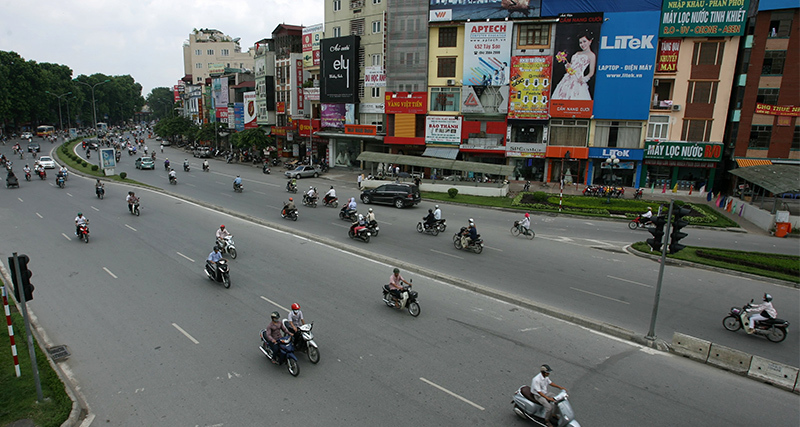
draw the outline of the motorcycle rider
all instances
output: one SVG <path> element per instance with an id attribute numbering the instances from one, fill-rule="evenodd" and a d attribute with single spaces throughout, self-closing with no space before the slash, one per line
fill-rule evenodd
<path id="1" fill-rule="evenodd" d="M 133 191 L 129 191 L 127 196 L 126 199 L 130 213 L 133 213 L 133 209 L 135 204 L 140 200 L 136 197 L 134 192 Z"/>
<path id="2" fill-rule="evenodd" d="M 519 226 L 522 227 L 522 233 L 527 235 L 528 231 L 530 227 L 530 217 L 529 213 L 526 212 L 523 219 L 519 221 Z"/>
<path id="3" fill-rule="evenodd" d="M 309 189 L 306 194 L 306 198 L 307 202 L 311 203 L 315 202 L 317 197 L 316 190 L 313 186 L 310 186 Z"/>
<path id="4" fill-rule="evenodd" d="M 777 312 L 772 303 L 773 297 L 766 292 L 763 297 L 763 303 L 749 307 L 746 311 L 741 314 L 742 318 L 753 312 L 749 317 L 749 322 L 746 328 L 746 332 L 750 334 L 754 333 L 754 328 L 755 322 L 765 320 L 777 318 Z"/>
<path id="5" fill-rule="evenodd" d="M 652 222 L 652 218 L 653 214 L 652 212 L 652 208 L 648 206 L 647 208 L 647 212 L 644 213 L 640 215 L 640 222 L 644 225 L 645 225 Z"/>
<path id="6" fill-rule="evenodd" d="M 280 316 L 278 312 L 276 311 L 271 313 L 271 323 L 266 327 L 268 343 L 272 351 L 273 356 L 272 363 L 275 364 L 279 364 L 278 358 L 280 357 L 278 342 L 285 332 L 288 336 L 289 332 L 283 324 L 279 320 Z"/>
<path id="7" fill-rule="evenodd" d="M 393 297 L 396 305 L 397 306 L 402 308 L 408 295 L 404 291 L 403 283 L 411 287 L 411 283 L 406 281 L 400 274 L 400 268 L 394 268 L 393 273 L 390 277 L 389 282 L 387 289 Z"/>
<path id="8" fill-rule="evenodd" d="M 239 175 L 233 180 L 234 188 L 237 188 L 241 187 L 242 183 L 242 180 L 240 176 Z"/>
<path id="9" fill-rule="evenodd" d="M 329 190 L 326 193 L 324 197 L 324 203 L 328 203 L 334 199 L 336 198 L 335 190 L 333 186 L 331 186 Z"/>
<path id="10" fill-rule="evenodd" d="M 31 172 L 31 171 L 30 167 L 26 164 L 23 168 L 23 172 L 24 172 L 26 176 L 29 176 Z"/>
<path id="11" fill-rule="evenodd" d="M 66 180 L 68 175 L 68 171 L 66 167 L 64 166 L 62 166 L 59 171 L 65 179 Z"/>
<path id="12" fill-rule="evenodd" d="M 291 191 L 295 189 L 296 189 L 296 178 L 293 178 L 287 182 L 287 186 L 286 187 L 287 191 Z"/>
<path id="13" fill-rule="evenodd" d="M 89 221 L 88 218 L 84 217 L 82 213 L 78 212 L 77 216 L 75 219 L 76 231 L 75 233 L 77 237 L 79 234 L 80 226 L 83 225 L 88 225 Z"/>
<path id="14" fill-rule="evenodd" d="M 56 184 L 58 184 L 59 180 L 59 178 L 64 178 L 62 179 L 66 180 L 66 175 L 63 170 L 59 170 L 56 176 Z"/>
<path id="15" fill-rule="evenodd" d="M 170 168 L 169 174 L 168 174 L 170 182 L 171 181 L 175 179 L 176 179 L 176 173 L 173 168 Z"/>
<path id="16" fill-rule="evenodd" d="M 366 222 L 370 225 L 377 225 L 377 220 L 372 208 L 368 208 L 368 213 L 366 217 Z"/>
<path id="17" fill-rule="evenodd" d="M 428 209 L 428 213 L 426 217 L 424 219 L 424 226 L 426 229 L 430 229 L 436 225 L 436 219 L 432 209 Z"/>
<path id="18" fill-rule="evenodd" d="M 165 168 L 165 169 L 169 169 L 170 163 L 169 159 L 167 157 L 164 162 Z"/>
<path id="19" fill-rule="evenodd" d="M 209 164 L 207 159 L 205 159 L 202 164 L 203 170 L 208 170 L 209 168 Z"/>
<path id="20" fill-rule="evenodd" d="M 462 235 L 461 239 L 462 247 L 466 248 L 470 244 L 478 239 L 478 235 L 476 227 L 474 222 L 470 217 L 468 230 Z"/>
<path id="21" fill-rule="evenodd" d="M 214 276 L 214 280 L 219 281 L 219 273 L 217 269 L 216 263 L 222 259 L 222 255 L 220 251 L 220 247 L 215 245 L 212 251 L 207 258 L 207 266 L 210 267 L 213 272 Z"/>
<path id="22" fill-rule="evenodd" d="M 224 224 L 220 226 L 218 230 L 217 230 L 215 234 L 216 240 L 218 246 L 223 247 L 225 243 L 225 239 L 228 237 L 232 237 L 232 234 L 227 231 Z"/>
<path id="23" fill-rule="evenodd" d="M 98 180 L 97 178 L 95 185 L 96 193 L 104 192 L 104 185 L 99 178 Z"/>
<path id="24" fill-rule="evenodd" d="M 548 391 L 548 386 L 552 386 L 560 389 L 566 391 L 566 389 L 552 382 L 549 378 L 549 376 L 552 371 L 549 365 L 543 364 L 540 368 L 540 373 L 532 378 L 531 391 L 536 401 L 545 408 L 545 421 L 548 427 L 552 427 L 550 419 L 554 408 L 552 402 L 556 402 L 552 393 Z"/>
<path id="25" fill-rule="evenodd" d="M 347 215 L 352 215 L 357 209 L 357 204 L 354 197 L 351 197 L 348 202 L 348 203 L 343 206 L 341 210 L 343 212 Z"/>
<path id="26" fill-rule="evenodd" d="M 188 159 L 185 159 L 183 163 L 183 166 L 184 170 L 188 170 L 189 168 L 189 164 Z"/>
<path id="27" fill-rule="evenodd" d="M 288 200 L 288 201 L 284 207 L 283 206 L 283 211 L 285 216 L 289 216 L 292 212 L 296 211 L 296 206 L 294 202 L 292 197 L 291 196 Z"/>
<path id="28" fill-rule="evenodd" d="M 299 305 L 300 304 L 294 303 L 291 305 L 291 309 L 288 315 L 288 319 L 292 330 L 294 342 L 297 343 L 301 336 L 300 334 L 299 327 L 305 324 L 304 317 Z"/>
<path id="29" fill-rule="evenodd" d="M 442 220 L 442 213 L 440 207 L 439 209 L 439 205 L 435 205 L 433 213 L 434 215 L 435 220 L 438 222 Z"/>
<path id="30" fill-rule="evenodd" d="M 351 228 L 352 229 L 354 234 L 357 235 L 362 229 L 366 228 L 367 224 L 367 222 L 362 214 L 358 214 L 357 220 L 356 221 L 352 223 Z"/>

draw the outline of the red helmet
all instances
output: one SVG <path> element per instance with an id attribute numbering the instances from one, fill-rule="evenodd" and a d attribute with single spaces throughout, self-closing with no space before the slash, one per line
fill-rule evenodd
<path id="1" fill-rule="evenodd" d="M 529 213 L 525 213 L 525 218 L 529 218 L 530 217 Z"/>
<path id="2" fill-rule="evenodd" d="M 289 201 L 293 201 L 293 198 L 291 197 L 290 196 Z"/>
<path id="3" fill-rule="evenodd" d="M 291 306 L 291 309 L 294 310 L 299 310 L 300 308 L 299 304 L 295 303 L 294 302 Z"/>
<path id="4" fill-rule="evenodd" d="M 225 228 L 225 225 L 221 225 L 220 228 L 223 229 Z"/>

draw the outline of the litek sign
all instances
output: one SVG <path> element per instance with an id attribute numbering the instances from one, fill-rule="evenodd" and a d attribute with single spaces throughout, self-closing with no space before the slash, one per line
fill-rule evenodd
<path id="1" fill-rule="evenodd" d="M 723 144 L 719 143 L 697 142 L 646 142 L 644 155 L 645 159 L 685 160 L 694 161 L 717 162 L 721 161 Z"/>

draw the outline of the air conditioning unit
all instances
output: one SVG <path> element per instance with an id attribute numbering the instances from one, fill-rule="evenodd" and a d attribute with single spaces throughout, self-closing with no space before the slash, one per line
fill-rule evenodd
<path id="1" fill-rule="evenodd" d="M 672 111 L 681 111 L 681 105 L 673 104 L 671 108 L 672 108 Z"/>
<path id="2" fill-rule="evenodd" d="M 653 85 L 654 87 L 658 87 L 659 85 L 659 81 L 658 79 L 654 79 L 653 81 Z"/>
<path id="3" fill-rule="evenodd" d="M 456 80 L 454 79 L 448 79 L 447 81 L 447 85 L 450 86 L 455 86 L 456 84 Z"/>

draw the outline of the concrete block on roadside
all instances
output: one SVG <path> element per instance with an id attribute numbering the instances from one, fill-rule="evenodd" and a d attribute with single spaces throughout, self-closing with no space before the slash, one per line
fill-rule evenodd
<path id="1" fill-rule="evenodd" d="M 751 365 L 752 355 L 744 352 L 720 345 L 712 343 L 706 363 L 741 375 L 746 375 Z"/>
<path id="2" fill-rule="evenodd" d="M 773 361 L 757 356 L 753 356 L 750 368 L 746 376 L 766 382 L 778 387 L 791 391 L 797 390 L 798 373 L 800 372 L 799 368 Z"/>
<path id="3" fill-rule="evenodd" d="M 673 336 L 672 343 L 672 351 L 677 354 L 705 363 L 709 356 L 709 351 L 711 346 L 711 342 L 676 332 Z"/>

